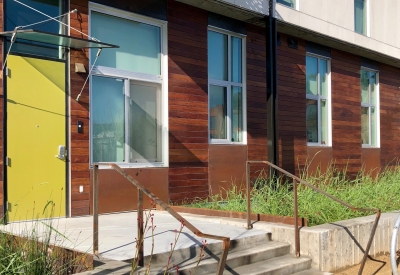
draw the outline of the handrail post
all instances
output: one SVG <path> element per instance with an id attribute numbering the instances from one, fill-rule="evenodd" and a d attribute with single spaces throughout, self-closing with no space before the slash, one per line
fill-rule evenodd
<path id="1" fill-rule="evenodd" d="M 99 242 L 98 221 L 98 164 L 96 163 L 94 164 L 93 165 L 93 253 L 94 255 L 98 255 L 99 249 Z"/>
<path id="2" fill-rule="evenodd" d="M 381 214 L 381 212 L 379 209 L 376 214 L 375 222 L 371 231 L 370 237 L 366 247 L 365 252 L 360 266 L 359 273 L 357 274 L 361 275 L 363 271 L 366 261 L 368 257 L 369 251 L 372 244 L 373 239 L 376 231 Z"/>
<path id="3" fill-rule="evenodd" d="M 253 227 L 251 223 L 251 200 L 250 196 L 251 194 L 251 190 L 250 171 L 250 164 L 247 160 L 246 165 L 246 185 L 247 191 L 246 189 L 247 195 L 247 229 L 252 229 Z"/>
<path id="4" fill-rule="evenodd" d="M 144 266 L 144 230 L 143 225 L 144 222 L 143 217 L 143 192 L 138 187 L 138 203 L 137 208 L 138 206 L 137 215 L 137 222 L 138 234 L 137 238 L 138 250 L 138 265 L 142 267 Z"/>
<path id="5" fill-rule="evenodd" d="M 298 216 L 298 206 L 297 187 L 297 182 L 294 178 L 293 180 L 294 196 L 294 221 L 295 239 L 295 251 L 296 257 L 300 257 L 300 244 L 299 235 Z"/>

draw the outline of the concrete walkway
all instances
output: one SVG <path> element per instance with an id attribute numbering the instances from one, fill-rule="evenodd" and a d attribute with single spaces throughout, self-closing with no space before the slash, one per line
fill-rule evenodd
<path id="1" fill-rule="evenodd" d="M 12 233 L 23 236 L 31 233 L 33 229 L 41 235 L 45 235 L 52 231 L 52 242 L 65 247 L 72 248 L 78 251 L 92 253 L 92 241 L 93 231 L 92 227 L 93 219 L 91 215 L 86 217 L 62 218 L 57 219 L 31 222 L 18 222 L 9 224 L 0 228 Z M 108 214 L 99 216 L 99 251 L 101 256 L 109 259 L 122 261 L 133 258 L 136 250 L 137 224 L 137 212 L 125 212 L 127 213 Z M 204 233 L 226 236 L 235 239 L 267 233 L 266 231 L 257 229 L 247 230 L 244 226 L 244 220 L 207 217 L 188 214 L 181 215 Z M 154 233 L 154 254 L 170 251 L 171 246 L 176 236 L 175 230 L 179 231 L 181 224 L 166 212 L 153 210 L 154 222 L 156 226 Z M 185 227 L 184 227 L 178 241 L 175 249 L 187 248 L 201 243 L 204 239 L 199 238 Z M 151 251 L 151 232 L 146 233 L 144 254 L 149 255 Z M 208 243 L 218 242 L 211 239 L 207 239 Z M 56 229 L 59 233 L 54 230 L 49 230 L 50 226 Z"/>

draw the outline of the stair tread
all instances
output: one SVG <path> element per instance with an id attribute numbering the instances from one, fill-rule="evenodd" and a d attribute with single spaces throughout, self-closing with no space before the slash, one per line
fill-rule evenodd
<path id="1" fill-rule="evenodd" d="M 333 273 L 327 272 L 322 271 L 314 269 L 311 268 L 311 269 L 306 270 L 292 274 L 293 275 L 333 275 Z"/>
<path id="2" fill-rule="evenodd" d="M 302 271 L 310 268 L 311 263 L 311 259 L 304 257 L 297 258 L 292 255 L 286 255 L 278 257 L 272 258 L 267 260 L 238 267 L 233 269 L 234 273 L 230 270 L 225 270 L 224 274 L 233 274 L 250 275 L 273 274 L 282 274 L 280 275 L 288 274 L 292 274 L 296 272 Z M 291 271 L 290 267 L 297 269 L 295 270 Z M 299 265 L 304 265 L 304 267 L 300 267 Z M 280 273 L 274 273 L 278 271 Z M 282 269 L 282 271 L 278 270 Z"/>
<path id="3" fill-rule="evenodd" d="M 287 248 L 287 251 L 289 251 L 289 245 L 285 243 L 273 241 L 268 241 L 268 242 L 254 247 L 242 248 L 238 247 L 234 249 L 229 251 L 227 261 L 242 257 L 247 256 L 253 255 L 259 253 L 265 253 L 269 251 L 273 251 L 277 249 L 283 249 Z M 204 258 L 200 261 L 200 266 L 204 266 L 215 263 L 218 263 L 221 253 L 218 253 L 211 256 L 206 254 Z M 199 258 L 196 255 L 195 257 L 177 264 L 180 270 L 183 270 L 195 267 Z M 161 268 L 165 268 L 165 263 L 152 263 L 152 271 L 158 270 Z"/>

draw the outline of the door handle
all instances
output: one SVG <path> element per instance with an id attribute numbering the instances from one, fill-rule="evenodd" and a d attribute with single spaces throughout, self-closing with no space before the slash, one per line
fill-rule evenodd
<path id="1" fill-rule="evenodd" d="M 67 151 L 65 146 L 63 145 L 59 145 L 58 148 L 58 155 L 56 155 L 54 156 L 60 159 L 63 160 L 65 159 L 67 155 Z"/>

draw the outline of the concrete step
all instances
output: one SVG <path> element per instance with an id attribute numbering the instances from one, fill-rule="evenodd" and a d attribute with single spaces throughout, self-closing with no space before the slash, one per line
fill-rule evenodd
<path id="1" fill-rule="evenodd" d="M 307 270 L 306 270 L 292 274 L 293 275 L 333 275 L 333 273 L 320 271 L 318 270 L 313 269 L 309 269 Z"/>
<path id="2" fill-rule="evenodd" d="M 268 244 L 272 242 L 270 233 L 263 233 L 238 239 L 230 240 L 230 251 L 228 255 L 235 253 L 236 251 L 240 251 L 257 246 L 263 246 Z M 201 246 L 199 245 L 194 245 L 188 248 L 184 248 L 174 251 L 172 258 L 170 262 L 179 265 L 184 264 L 186 266 L 193 262 L 197 261 L 199 257 Z M 202 259 L 203 262 L 208 256 L 214 258 L 218 257 L 222 252 L 222 242 L 208 244 L 205 250 L 205 258 Z M 159 266 L 164 268 L 168 260 L 170 253 L 168 252 L 156 254 L 152 256 L 151 265 L 155 267 Z M 144 261 L 146 265 L 149 260 L 150 256 L 145 256 Z"/>
<path id="3" fill-rule="evenodd" d="M 245 247 L 244 249 L 237 247 L 230 251 L 225 265 L 226 269 L 233 269 L 242 265 L 247 265 L 263 261 L 288 254 L 290 248 L 288 244 L 270 241 L 249 247 Z M 179 262 L 170 262 L 179 267 L 179 274 L 183 275 L 198 274 L 198 275 L 212 273 L 214 274 L 217 269 L 221 253 L 214 254 L 209 251 L 205 251 L 206 253 L 197 266 L 198 257 L 190 258 L 178 263 Z M 162 266 L 152 265 L 151 274 L 163 274 L 165 269 L 165 262 Z M 139 271 L 138 274 L 146 274 L 142 271 Z"/>
<path id="4" fill-rule="evenodd" d="M 311 259 L 304 257 L 296 258 L 292 255 L 287 255 L 279 257 L 273 258 L 265 261 L 253 263 L 248 265 L 240 266 L 236 268 L 231 269 L 227 269 L 223 274 L 230 275 L 234 274 L 247 275 L 286 275 L 310 269 L 311 265 Z M 213 274 L 212 272 L 208 274 Z"/>

